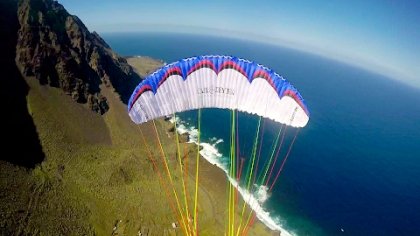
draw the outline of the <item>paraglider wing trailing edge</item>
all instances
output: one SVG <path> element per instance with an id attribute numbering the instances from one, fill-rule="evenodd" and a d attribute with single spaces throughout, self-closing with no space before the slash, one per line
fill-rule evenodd
<path id="1" fill-rule="evenodd" d="M 137 86 L 130 99 L 128 105 L 129 116 L 137 125 L 156 118 L 174 114 L 174 113 L 202 108 L 218 108 L 236 110 L 258 115 L 294 127 L 303 127 L 309 122 L 309 112 L 304 100 L 298 91 L 285 79 L 270 69 L 253 62 L 235 57 L 227 56 L 200 56 L 180 60 L 162 67 L 150 75 Z"/>

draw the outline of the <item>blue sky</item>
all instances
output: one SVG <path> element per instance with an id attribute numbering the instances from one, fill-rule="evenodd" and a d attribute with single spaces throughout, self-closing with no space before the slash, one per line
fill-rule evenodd
<path id="1" fill-rule="evenodd" d="M 242 38 L 276 44 L 314 53 L 356 65 L 388 76 L 416 87 L 420 87 L 420 1 L 359 0 L 345 1 L 302 1 L 298 0 L 292 1 L 275 0 L 265 1 L 229 0 L 197 1 L 189 0 L 179 1 L 157 0 L 151 1 L 129 0 L 60 0 L 70 13 L 79 16 L 89 29 L 101 32 L 146 31 L 169 31 L 190 33 L 211 34 Z"/>

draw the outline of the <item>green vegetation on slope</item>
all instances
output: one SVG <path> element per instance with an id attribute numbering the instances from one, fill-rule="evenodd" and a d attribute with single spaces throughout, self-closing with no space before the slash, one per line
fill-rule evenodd
<path id="1" fill-rule="evenodd" d="M 6 235 L 14 234 L 35 235 L 107 235 L 115 233 L 122 235 L 136 235 L 139 231 L 146 235 L 183 235 L 180 228 L 172 229 L 171 223 L 176 221 L 155 171 L 148 158 L 147 149 L 143 143 L 137 126 L 132 123 L 127 114 L 125 106 L 110 88 L 101 88 L 108 101 L 111 109 L 103 116 L 91 111 L 87 105 L 77 104 L 59 89 L 40 85 L 34 78 L 28 78 L 27 82 L 30 87 L 27 99 L 28 110 L 33 118 L 46 159 L 32 171 L 0 161 L 0 233 Z M 201 159 L 200 163 L 199 222 L 201 235 L 222 235 L 225 229 L 226 205 L 226 178 L 222 171 Z M 176 150 L 172 125 L 162 120 L 157 120 L 156 125 L 167 156 L 177 190 L 181 194 L 179 163 L 175 160 Z M 149 122 L 141 127 L 153 152 L 153 156 L 157 161 L 161 158 L 152 124 Z M 194 158 L 188 158 L 189 171 L 187 190 L 193 195 Z M 261 235 L 271 233 L 261 224 L 257 222 L 250 235 Z M 195 157 L 196 148 L 190 144 L 183 143 L 180 148 L 187 151 L 190 157 Z"/>
<path id="2" fill-rule="evenodd" d="M 149 74 L 153 72 L 157 69 L 161 67 L 164 63 L 162 61 L 158 61 L 149 57 L 145 56 L 138 56 L 134 57 L 126 57 L 127 62 L 129 63 L 140 76 L 144 78 L 145 77 Z"/>

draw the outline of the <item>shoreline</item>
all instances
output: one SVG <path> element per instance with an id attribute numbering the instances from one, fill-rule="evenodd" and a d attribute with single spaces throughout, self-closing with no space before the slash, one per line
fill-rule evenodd
<path id="1" fill-rule="evenodd" d="M 247 203 L 248 206 L 252 206 L 252 208 L 256 214 L 256 221 L 253 227 L 255 228 L 259 228 L 263 227 L 268 234 L 274 235 L 278 235 L 279 231 L 282 236 L 292 236 L 293 234 L 282 227 L 278 217 L 270 217 L 270 213 L 261 206 L 264 201 L 269 197 L 264 188 L 258 188 L 258 195 L 260 199 L 255 198 L 254 195 L 250 194 L 244 189 L 238 187 L 236 180 L 231 179 L 227 174 L 227 168 L 220 162 L 216 159 L 223 156 L 216 147 L 217 144 L 224 141 L 221 139 L 213 138 L 210 143 L 204 142 L 200 143 L 200 161 L 203 165 L 200 171 L 200 175 L 207 175 L 211 178 L 216 179 L 216 184 L 214 182 L 208 183 L 207 187 L 211 188 L 211 192 L 217 193 L 216 195 L 224 194 L 224 188 L 217 185 L 217 183 L 224 183 L 221 185 L 226 186 L 228 180 L 237 189 L 240 194 L 240 198 Z M 151 72 L 165 64 L 164 61 L 145 56 L 134 55 L 125 57 L 130 65 L 134 68 L 137 73 L 144 78 Z M 185 126 L 185 121 L 179 120 L 182 122 L 177 122 L 177 126 L 176 131 L 181 135 L 187 135 L 187 142 L 192 144 L 197 145 L 197 141 L 198 130 L 193 127 L 189 127 Z M 173 117 L 169 117 L 164 121 L 174 125 Z M 260 190 L 264 196 L 261 202 Z M 148 65 L 145 68 L 144 64 Z"/>
<path id="2" fill-rule="evenodd" d="M 258 198 L 251 194 L 246 190 L 238 186 L 237 181 L 228 176 L 226 167 L 216 159 L 222 157 L 222 154 L 217 151 L 216 145 L 224 141 L 221 139 L 215 139 L 213 143 L 208 143 L 204 142 L 200 143 L 201 148 L 200 155 L 206 162 L 212 166 L 216 166 L 218 170 L 223 172 L 225 180 L 230 182 L 240 194 L 243 201 L 245 201 L 248 206 L 248 208 L 252 208 L 256 215 L 256 219 L 262 224 L 273 232 L 279 232 L 283 236 L 290 236 L 295 235 L 285 229 L 281 224 L 278 219 L 278 217 L 272 217 L 269 212 L 262 207 L 262 205 L 269 197 L 266 192 L 266 188 L 262 186 L 258 189 L 258 193 L 263 192 L 262 195 L 264 196 L 262 201 Z M 185 122 L 177 117 L 177 126 L 176 131 L 181 135 L 188 135 L 188 143 L 192 143 L 198 145 L 197 139 L 198 130 L 193 126 L 188 128 L 185 124 Z M 172 116 L 171 118 L 167 121 L 174 125 L 174 120 Z"/>

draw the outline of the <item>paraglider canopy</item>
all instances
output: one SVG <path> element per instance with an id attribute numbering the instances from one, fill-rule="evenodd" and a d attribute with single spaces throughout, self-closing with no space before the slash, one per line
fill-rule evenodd
<path id="1" fill-rule="evenodd" d="M 219 108 L 236 110 L 258 115 L 294 127 L 304 127 L 309 119 L 309 112 L 304 100 L 296 89 L 285 79 L 270 69 L 251 61 L 229 56 L 200 56 L 185 59 L 166 65 L 150 75 L 137 86 L 129 101 L 128 107 L 129 115 L 134 122 L 138 124 L 157 118 L 188 110 L 204 108 Z"/>
<path id="2" fill-rule="evenodd" d="M 300 129 L 308 123 L 309 112 L 304 100 L 296 89 L 284 78 L 268 68 L 250 61 L 230 56 L 199 56 L 185 59 L 166 65 L 150 75 L 137 86 L 129 101 L 128 114 L 137 125 L 152 120 L 146 124 L 138 126 L 144 144 L 147 148 L 149 160 L 153 164 L 174 214 L 185 235 L 198 235 L 198 214 L 201 125 L 201 108 L 213 108 L 230 109 L 229 129 L 221 129 L 229 132 L 230 144 L 226 173 L 229 177 L 226 210 L 227 216 L 225 236 L 246 235 L 256 216 L 255 211 L 259 211 L 258 201 L 251 197 L 255 191 L 255 186 L 264 186 L 267 192 L 272 190 L 288 158 Z M 190 152 L 185 148 L 182 156 L 177 129 L 177 113 L 197 109 L 197 130 L 195 159 L 192 159 L 195 171 L 193 192 L 188 190 L 188 156 Z M 170 162 L 162 141 L 154 119 L 166 116 L 173 116 L 176 150 L 176 162 Z M 239 135 L 239 111 L 259 115 L 254 137 L 244 142 L 251 148 L 243 149 L 238 139 L 247 137 Z M 278 134 L 268 139 L 264 138 L 265 118 L 279 122 L 271 127 Z M 242 207 L 238 206 L 238 193 L 240 186 L 250 197 L 243 199 Z M 288 126 L 296 127 L 294 136 L 287 138 L 285 134 Z M 155 139 L 151 138 L 146 139 L 142 129 L 148 129 L 148 134 L 155 134 Z M 271 148 L 265 153 L 264 141 L 269 141 Z M 148 147 L 151 142 L 159 145 L 155 147 Z M 175 169 L 179 170 L 179 175 L 176 177 Z M 160 156 L 160 162 L 154 156 Z M 190 205 L 188 196 L 192 196 Z M 270 225 L 276 229 L 275 223 Z M 250 206 L 246 211 L 246 204 Z M 278 156 L 284 156 L 281 160 Z"/>

